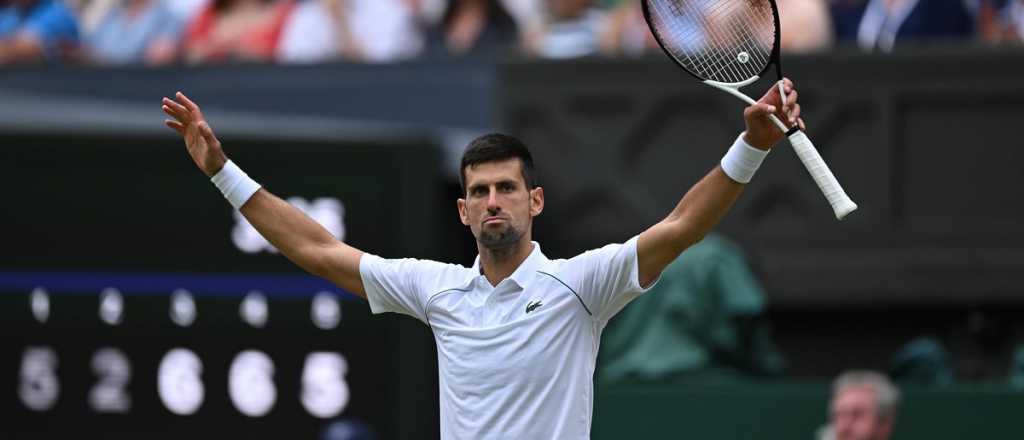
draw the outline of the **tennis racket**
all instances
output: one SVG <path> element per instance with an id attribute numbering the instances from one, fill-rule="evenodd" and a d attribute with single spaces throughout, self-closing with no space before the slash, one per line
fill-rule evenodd
<path id="1" fill-rule="evenodd" d="M 749 104 L 756 102 L 738 89 L 756 81 L 774 64 L 781 96 L 785 105 L 779 47 L 780 33 L 777 5 L 771 0 L 642 0 L 642 7 L 645 19 L 660 46 L 672 60 L 690 74 L 706 84 L 726 92 Z M 772 121 L 787 137 L 796 153 L 831 205 L 837 218 L 841 219 L 858 208 L 856 204 L 850 199 L 809 139 L 797 126 L 789 128 L 774 115 L 770 115 Z"/>

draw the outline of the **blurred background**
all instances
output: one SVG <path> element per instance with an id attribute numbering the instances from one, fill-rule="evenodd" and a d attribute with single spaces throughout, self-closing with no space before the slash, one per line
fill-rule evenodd
<path id="1" fill-rule="evenodd" d="M 548 201 L 534 233 L 549 257 L 564 258 L 610 242 L 622 242 L 665 216 L 685 190 L 714 166 L 743 125 L 739 101 L 693 81 L 661 54 L 634 0 L 2 0 L 0 4 L 0 293 L 0 438 L 185 438 L 421 439 L 438 437 L 437 370 L 432 333 L 415 321 L 395 316 L 371 316 L 363 301 L 292 266 L 229 206 L 190 161 L 178 138 L 161 124 L 159 99 L 181 89 L 199 103 L 233 159 L 264 186 L 302 209 L 344 241 L 386 257 L 422 257 L 470 265 L 475 242 L 456 217 L 458 157 L 468 140 L 498 130 L 520 137 L 533 151 Z M 592 438 L 962 439 L 1022 437 L 1018 415 L 1024 402 L 1024 237 L 1020 230 L 1024 152 L 1017 130 L 1024 119 L 1024 0 L 780 0 L 784 72 L 796 81 L 809 134 L 860 209 L 840 223 L 787 145 L 779 146 L 716 233 L 682 255 L 655 289 L 630 305 L 605 328 L 598 365 Z M 772 84 L 766 79 L 746 89 L 755 96 Z"/>

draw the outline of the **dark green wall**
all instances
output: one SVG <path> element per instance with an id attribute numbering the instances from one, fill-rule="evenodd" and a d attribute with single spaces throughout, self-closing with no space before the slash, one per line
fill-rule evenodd
<path id="1" fill-rule="evenodd" d="M 817 429 L 825 423 L 830 390 L 827 383 L 787 383 L 708 386 L 680 385 L 605 388 L 598 391 L 592 438 L 596 440 L 625 439 L 812 439 Z M 905 388 L 894 436 L 895 440 L 945 440 L 1022 438 L 1024 431 L 1020 424 L 1020 414 L 1024 404 L 1024 392 L 1008 390 L 1004 387 L 957 386 L 939 389 Z"/>

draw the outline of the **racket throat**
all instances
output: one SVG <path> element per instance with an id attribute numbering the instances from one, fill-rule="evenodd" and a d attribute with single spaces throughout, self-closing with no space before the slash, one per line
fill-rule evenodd
<path id="1" fill-rule="evenodd" d="M 751 105 L 756 102 L 751 98 L 739 91 L 739 89 L 755 82 L 761 77 L 757 76 L 754 76 L 742 82 L 736 83 L 726 83 L 710 80 L 703 80 L 703 83 L 719 89 L 733 95 L 734 96 Z"/>
<path id="2" fill-rule="evenodd" d="M 753 105 L 757 102 L 743 93 L 739 89 L 756 81 L 761 77 L 755 76 L 742 82 L 736 83 L 726 83 L 709 80 L 704 80 L 701 82 L 716 88 L 728 93 L 738 98 L 749 105 Z M 791 128 L 786 126 L 779 118 L 774 115 L 768 115 L 772 122 L 784 133 L 788 135 L 792 133 Z"/>

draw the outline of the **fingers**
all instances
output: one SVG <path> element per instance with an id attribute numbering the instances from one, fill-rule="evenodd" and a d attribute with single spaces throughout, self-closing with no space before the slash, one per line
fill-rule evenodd
<path id="1" fill-rule="evenodd" d="M 200 132 L 207 144 L 211 146 L 218 146 L 219 142 L 216 138 L 211 128 L 204 120 L 198 123 Z"/>
<path id="2" fill-rule="evenodd" d="M 185 95 L 180 91 L 176 93 L 176 98 L 181 101 L 188 110 L 194 113 L 201 114 L 199 106 L 192 101 Z"/>
<path id="3" fill-rule="evenodd" d="M 192 121 L 191 113 L 184 107 L 174 101 L 167 98 L 163 98 L 163 102 L 162 109 L 165 113 L 174 118 L 178 121 L 186 124 Z"/>
<path id="4" fill-rule="evenodd" d="M 792 82 L 787 79 L 785 81 L 787 82 L 785 99 L 782 102 L 784 103 L 783 108 L 784 115 L 779 115 L 780 118 L 784 118 L 788 121 L 788 125 L 792 126 L 796 124 L 800 114 L 800 106 L 798 102 L 799 93 L 793 87 Z"/>
<path id="5" fill-rule="evenodd" d="M 761 117 L 776 113 L 777 107 L 773 105 L 762 103 L 756 103 L 748 107 L 747 112 L 748 116 L 755 117 Z"/>
<path id="6" fill-rule="evenodd" d="M 185 129 L 184 125 L 179 122 L 175 120 L 168 119 L 164 121 L 165 125 L 179 133 L 181 135 L 185 135 Z"/>

